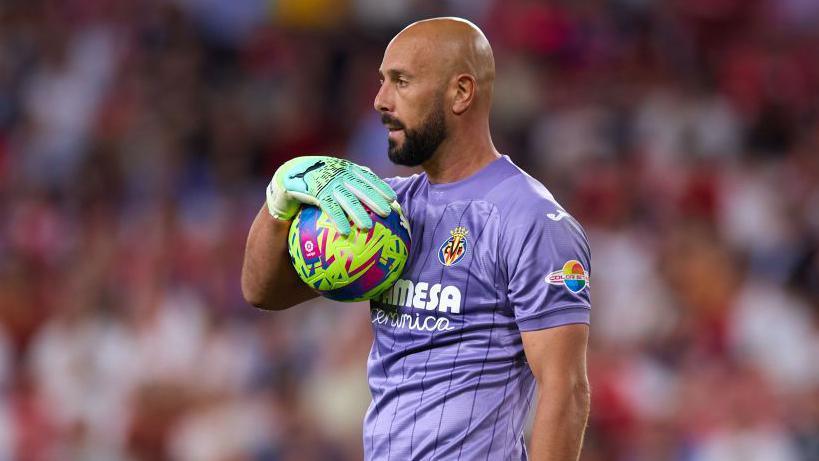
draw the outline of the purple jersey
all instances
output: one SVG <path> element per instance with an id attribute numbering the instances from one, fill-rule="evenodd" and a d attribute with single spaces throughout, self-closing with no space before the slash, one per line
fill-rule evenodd
<path id="1" fill-rule="evenodd" d="M 590 251 L 582 228 L 556 202 L 546 188 L 503 156 L 464 180 L 445 184 L 430 184 L 425 174 L 387 180 L 397 193 L 412 230 L 410 258 L 399 282 L 370 305 L 374 339 L 368 362 L 368 378 L 373 399 L 364 420 L 364 446 L 367 460 L 527 460 L 522 431 L 534 396 L 535 381 L 524 354 L 520 332 L 590 321 L 589 275 Z"/>

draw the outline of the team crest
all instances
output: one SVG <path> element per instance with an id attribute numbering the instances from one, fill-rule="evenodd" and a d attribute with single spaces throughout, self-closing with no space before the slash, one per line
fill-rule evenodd
<path id="1" fill-rule="evenodd" d="M 459 226 L 450 231 L 450 237 L 447 241 L 443 243 L 439 250 L 438 254 L 439 262 L 445 266 L 452 266 L 458 264 L 466 253 L 468 248 L 468 241 L 466 237 L 468 233 L 468 231 L 465 227 Z"/>
<path id="2" fill-rule="evenodd" d="M 590 279 L 582 264 L 576 260 L 569 260 L 564 264 L 562 269 L 557 271 L 551 272 L 546 278 L 546 282 L 552 285 L 564 285 L 570 291 L 577 294 L 589 285 Z"/>

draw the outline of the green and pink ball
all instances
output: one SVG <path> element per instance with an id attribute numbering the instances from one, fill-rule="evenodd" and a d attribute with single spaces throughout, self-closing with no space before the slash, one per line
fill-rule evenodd
<path id="1" fill-rule="evenodd" d="M 291 225 L 288 239 L 291 262 L 301 280 L 318 293 L 330 299 L 347 302 L 361 301 L 375 298 L 394 284 L 403 271 L 408 258 L 411 241 L 409 224 L 401 211 L 393 211 L 385 219 L 368 210 L 373 222 L 372 228 L 368 230 L 353 227 L 348 237 L 341 234 L 328 216 L 315 206 L 303 206 Z"/>

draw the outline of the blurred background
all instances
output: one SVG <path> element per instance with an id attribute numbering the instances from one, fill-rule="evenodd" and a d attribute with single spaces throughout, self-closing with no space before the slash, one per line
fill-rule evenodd
<path id="1" fill-rule="evenodd" d="M 461 15 L 481 25 L 493 45 L 498 68 L 492 126 L 496 146 L 543 183 L 586 226 L 593 253 L 593 326 L 589 362 L 593 402 L 583 461 L 819 461 L 819 2 L 812 0 L 387 0 L 4 0 L 0 2 L 0 460 L 361 460 L 361 423 L 369 398 L 364 367 L 371 340 L 368 306 L 318 300 L 281 313 L 259 312 L 243 302 L 238 284 L 245 237 L 275 167 L 292 156 L 310 153 L 343 154 L 385 176 L 408 173 L 388 164 L 385 131 L 372 107 L 383 49 L 393 35 L 412 20 L 439 15 Z"/>

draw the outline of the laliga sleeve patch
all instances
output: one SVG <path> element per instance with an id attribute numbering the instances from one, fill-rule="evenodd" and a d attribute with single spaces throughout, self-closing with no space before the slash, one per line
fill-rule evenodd
<path id="1" fill-rule="evenodd" d="M 563 285 L 573 293 L 578 293 L 590 285 L 590 279 L 588 274 L 581 263 L 576 260 L 568 260 L 563 266 L 561 270 L 552 272 L 546 277 L 545 281 L 551 285 Z"/>

